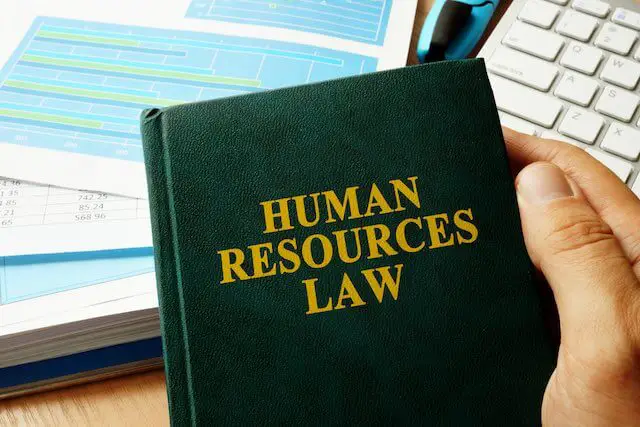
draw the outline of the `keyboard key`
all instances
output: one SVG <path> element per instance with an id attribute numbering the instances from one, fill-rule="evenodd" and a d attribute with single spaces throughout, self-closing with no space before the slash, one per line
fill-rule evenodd
<path id="1" fill-rule="evenodd" d="M 598 20 L 592 17 L 582 13 L 568 10 L 563 15 L 556 29 L 558 33 L 582 41 L 588 41 L 591 37 L 598 25 Z"/>
<path id="2" fill-rule="evenodd" d="M 612 155 L 604 153 L 593 148 L 587 148 L 585 151 L 602 163 L 606 166 L 624 182 L 626 183 L 633 170 L 631 164 Z"/>
<path id="3" fill-rule="evenodd" d="M 562 102 L 537 91 L 494 75 L 489 76 L 497 106 L 501 110 L 545 127 L 550 128 L 555 122 L 563 107 Z"/>
<path id="4" fill-rule="evenodd" d="M 576 10 L 590 14 L 598 17 L 603 18 L 607 16 L 610 10 L 609 4 L 599 0 L 574 0 L 572 3 L 572 7 Z"/>
<path id="5" fill-rule="evenodd" d="M 611 153 L 615 154 L 628 160 L 635 161 L 640 157 L 640 131 L 628 126 L 613 122 L 610 126 L 601 144 L 601 148 Z"/>
<path id="6" fill-rule="evenodd" d="M 527 85 L 543 91 L 548 91 L 558 73 L 556 67 L 544 61 L 528 55 L 503 47 L 498 47 L 494 52 L 487 64 L 487 68 L 497 74 L 510 79 Z"/>
<path id="7" fill-rule="evenodd" d="M 612 86 L 606 86 L 603 91 L 594 109 L 599 112 L 625 122 L 629 122 L 634 114 L 640 99 L 638 96 L 632 93 Z"/>
<path id="8" fill-rule="evenodd" d="M 559 7 L 553 5 L 545 1 L 537 0 L 529 0 L 525 5 L 519 14 L 519 19 L 523 21 L 546 29 L 550 28 L 559 14 L 560 10 Z"/>
<path id="9" fill-rule="evenodd" d="M 623 55 L 627 55 L 631 49 L 637 37 L 636 32 L 611 23 L 605 23 L 602 28 L 597 37 L 594 43 L 599 47 Z"/>
<path id="10" fill-rule="evenodd" d="M 640 176 L 638 176 L 635 181 L 631 189 L 639 199 L 640 197 Z"/>
<path id="11" fill-rule="evenodd" d="M 604 121 L 601 116 L 588 111 L 574 107 L 570 107 L 560 125 L 558 131 L 562 134 L 571 137 L 588 144 L 593 144 L 604 124 Z"/>
<path id="12" fill-rule="evenodd" d="M 564 6 L 565 5 L 570 1 L 568 0 L 548 0 L 551 1 L 553 3 Z"/>
<path id="13" fill-rule="evenodd" d="M 599 86 L 596 80 L 584 76 L 580 74 L 569 71 L 566 71 L 555 90 L 554 94 L 559 97 L 582 106 L 588 106 L 592 100 Z"/>
<path id="14" fill-rule="evenodd" d="M 594 74 L 603 57 L 603 52 L 599 49 L 588 45 L 573 41 L 572 40 L 561 58 L 560 64 L 568 68 L 585 73 L 590 75 Z"/>
<path id="15" fill-rule="evenodd" d="M 612 17 L 613 22 L 636 30 L 640 30 L 640 13 L 635 12 L 622 8 L 616 8 L 616 9 Z"/>
<path id="16" fill-rule="evenodd" d="M 513 23 L 503 40 L 503 43 L 513 48 L 550 61 L 554 61 L 564 43 L 563 38 L 555 34 L 518 21 Z"/>
<path id="17" fill-rule="evenodd" d="M 631 90 L 635 88 L 640 77 L 640 65 L 634 62 L 615 55 L 611 55 L 608 60 L 603 69 L 600 76 L 604 80 Z"/>
<path id="18" fill-rule="evenodd" d="M 537 135 L 536 127 L 532 124 L 526 121 L 508 114 L 500 111 L 499 114 L 500 121 L 502 126 L 506 127 L 521 133 L 529 135 Z"/>
<path id="19" fill-rule="evenodd" d="M 555 140 L 567 143 L 571 145 L 573 145 L 579 148 L 583 148 L 582 147 L 578 141 L 572 139 L 560 134 L 550 130 L 546 130 L 541 134 L 541 138 Z"/>

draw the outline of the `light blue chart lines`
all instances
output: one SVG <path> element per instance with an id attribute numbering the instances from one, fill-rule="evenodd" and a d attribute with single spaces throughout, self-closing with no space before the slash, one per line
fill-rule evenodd
<path id="1" fill-rule="evenodd" d="M 97 23 L 56 18 L 38 17 L 0 74 L 0 141 L 32 147 L 143 162 L 138 116 L 144 108 L 169 106 L 185 102 L 217 98 L 376 71 L 377 59 L 338 51 L 291 43 L 222 35 Z"/>
<path id="2" fill-rule="evenodd" d="M 193 0 L 187 12 L 187 18 L 211 19 L 234 23 L 262 25 L 285 28 L 326 35 L 378 45 L 383 45 L 393 0 Z"/>

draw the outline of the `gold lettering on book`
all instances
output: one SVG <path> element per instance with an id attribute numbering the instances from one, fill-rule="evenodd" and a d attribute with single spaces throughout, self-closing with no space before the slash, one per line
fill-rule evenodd
<path id="1" fill-rule="evenodd" d="M 337 262 L 346 265 L 372 262 L 404 253 L 417 254 L 448 247 L 472 244 L 477 241 L 479 233 L 471 207 L 421 216 L 422 203 L 420 199 L 417 175 L 403 179 L 393 179 L 379 185 L 374 183 L 367 187 L 351 186 L 342 191 L 328 190 L 259 202 L 264 222 L 262 228 L 263 235 L 278 233 L 287 234 L 275 242 L 264 242 L 236 248 L 218 250 L 221 273 L 220 284 L 227 286 L 233 283 L 279 275 L 298 274 L 302 271 L 312 272 L 324 269 Z M 329 287 L 318 277 L 302 280 L 307 302 L 307 315 L 363 306 L 372 302 L 395 301 L 399 299 L 404 263 L 394 265 L 362 269 L 358 278 L 344 272 L 339 286 Z M 310 233 L 300 238 L 301 231 L 317 227 L 321 224 L 330 224 L 323 229 L 341 228 L 320 233 Z M 369 218 L 401 213 L 406 216 L 398 220 L 391 217 L 384 224 Z M 339 227 L 339 223 L 356 221 L 353 227 Z"/>

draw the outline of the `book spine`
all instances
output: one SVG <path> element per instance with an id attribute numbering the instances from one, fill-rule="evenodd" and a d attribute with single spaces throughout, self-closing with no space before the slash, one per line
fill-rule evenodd
<path id="1" fill-rule="evenodd" d="M 144 110 L 141 119 L 141 129 L 151 216 L 156 277 L 158 295 L 168 399 L 171 422 L 171 426 L 182 426 L 195 425 L 195 419 L 192 408 L 188 367 L 185 331 L 181 312 L 182 308 L 177 258 L 174 249 L 170 200 L 170 185 L 168 179 L 163 132 L 163 111 L 159 109 Z"/>

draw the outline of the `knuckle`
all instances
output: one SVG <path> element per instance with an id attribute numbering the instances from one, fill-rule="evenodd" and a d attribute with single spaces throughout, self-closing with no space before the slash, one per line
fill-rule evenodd
<path id="1" fill-rule="evenodd" d="M 568 173 L 569 170 L 574 169 L 582 162 L 586 161 L 588 162 L 593 161 L 598 162 L 594 158 L 581 149 L 570 144 L 554 140 L 553 140 L 555 144 L 551 147 L 549 147 L 549 154 L 550 162 L 560 165 L 563 170 Z"/>
<path id="2" fill-rule="evenodd" d="M 567 175 L 573 178 L 577 177 L 584 176 L 584 170 L 598 171 L 598 175 L 604 174 L 614 176 L 610 170 L 592 156 L 582 149 L 566 143 L 558 142 L 558 144 L 551 149 L 549 154 L 550 162 L 557 164 Z"/>
<path id="3" fill-rule="evenodd" d="M 581 252 L 582 257 L 596 257 L 610 254 L 611 245 L 616 244 L 617 242 L 611 228 L 606 224 L 597 218 L 579 218 L 575 221 L 561 225 L 552 230 L 547 238 L 550 244 L 552 255 L 573 254 L 577 252 Z"/>
<path id="4" fill-rule="evenodd" d="M 632 268 L 635 269 L 640 266 L 640 237 L 630 233 L 620 239 L 621 242 L 626 249 L 628 253 Z M 635 229 L 640 230 L 640 226 Z"/>

